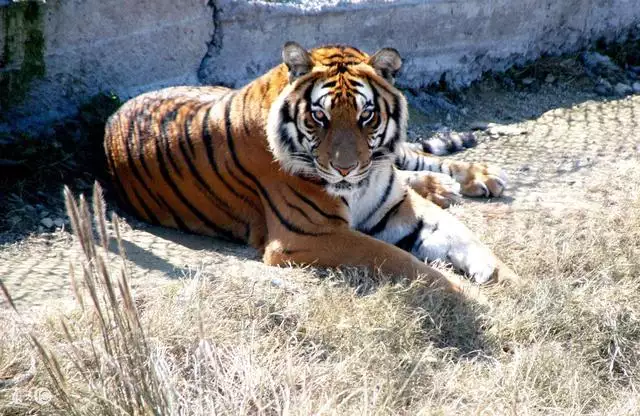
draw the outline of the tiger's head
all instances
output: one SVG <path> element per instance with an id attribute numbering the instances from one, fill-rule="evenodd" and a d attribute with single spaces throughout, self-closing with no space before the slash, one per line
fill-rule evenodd
<path id="1" fill-rule="evenodd" d="M 366 186 L 372 171 L 393 164 L 395 146 L 406 138 L 407 112 L 407 103 L 401 92 L 394 87 L 394 77 L 401 67 L 401 57 L 395 49 L 385 48 L 370 56 L 354 48 L 346 46 L 326 46 L 308 51 L 295 42 L 287 42 L 283 49 L 283 64 L 278 68 L 288 76 L 288 83 L 270 108 L 267 126 L 267 135 L 271 150 L 283 168 L 290 173 L 318 178 L 324 182 L 329 192 L 336 195 L 346 195 Z"/>

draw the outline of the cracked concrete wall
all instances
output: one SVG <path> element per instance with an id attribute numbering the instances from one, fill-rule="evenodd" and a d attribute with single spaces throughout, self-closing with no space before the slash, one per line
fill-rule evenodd
<path id="1" fill-rule="evenodd" d="M 245 83 L 278 62 L 281 46 L 285 41 L 294 40 L 309 48 L 325 43 L 347 43 L 371 53 L 384 46 L 392 46 L 399 50 L 406 63 L 398 81 L 401 86 L 420 87 L 444 79 L 452 86 L 463 86 L 478 78 L 486 70 L 505 70 L 508 66 L 534 59 L 544 54 L 556 54 L 573 51 L 603 36 L 611 40 L 623 35 L 640 22 L 640 0 L 361 0 L 341 1 L 335 0 L 259 1 L 215 0 L 217 33 L 200 70 L 201 81 L 237 86 Z"/>
<path id="2" fill-rule="evenodd" d="M 8 99 L 0 114 L 0 130 L 28 130 L 71 115 L 77 107 L 99 92 L 113 92 L 125 98 L 143 91 L 169 85 L 198 83 L 197 70 L 205 53 L 213 31 L 212 11 L 204 1 L 184 0 L 49 0 L 45 3 L 13 4 L 0 8 L 0 44 L 13 43 L 16 50 L 23 49 L 22 40 L 7 35 L 9 13 L 15 19 L 21 19 L 22 7 L 36 7 L 39 14 L 40 29 L 44 43 L 42 52 L 45 69 L 43 75 L 31 80 L 25 97 L 6 97 L 17 92 L 0 83 L 0 95 Z M 17 76 L 20 66 L 7 61 L 0 58 L 0 77 Z"/>
<path id="3" fill-rule="evenodd" d="M 401 86 L 420 87 L 444 78 L 452 85 L 466 85 L 487 70 L 501 70 L 511 65 L 533 59 L 541 55 L 573 51 L 602 36 L 615 40 L 640 23 L 640 0 L 269 0 L 164 0 L 49 0 L 37 3 L 37 19 L 27 21 L 20 5 L 0 3 L 0 43 L 3 55 L 0 61 L 0 81 L 12 78 L 25 67 L 24 62 L 8 62 L 4 52 L 12 50 L 14 61 L 21 50 L 35 62 L 36 75 L 28 77 L 29 85 L 24 97 L 19 97 L 0 82 L 0 105 L 0 130 L 29 129 L 72 114 L 79 105 L 98 92 L 112 91 L 124 98 L 162 86 L 203 82 L 239 86 L 251 80 L 279 62 L 281 47 L 286 40 L 295 40 L 309 48 L 328 42 L 348 43 L 372 53 L 383 45 L 396 47 L 405 58 L 405 67 L 398 81 Z M 28 36 L 7 36 L 20 27 L 20 18 L 31 29 L 33 39 L 43 39 L 42 48 L 34 51 Z"/>

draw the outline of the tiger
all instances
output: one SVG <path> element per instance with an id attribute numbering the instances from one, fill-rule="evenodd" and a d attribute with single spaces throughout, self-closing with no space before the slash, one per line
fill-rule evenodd
<path id="1" fill-rule="evenodd" d="M 287 42 L 282 49 L 282 62 L 239 90 L 220 86 L 177 86 L 144 93 L 125 102 L 106 122 L 104 143 L 109 173 L 120 200 L 143 221 L 188 232 L 230 240 L 255 247 L 267 265 L 308 265 L 332 268 L 355 265 L 369 270 L 380 279 L 396 276 L 413 279 L 419 276 L 432 286 L 460 293 L 465 280 L 458 274 L 442 272 L 431 266 L 434 261 L 446 262 L 478 284 L 517 276 L 457 218 L 442 208 L 461 196 L 501 196 L 507 181 L 504 171 L 497 166 L 457 161 L 428 154 L 416 144 L 407 142 L 408 106 L 404 95 L 394 84 L 403 62 L 398 50 L 386 47 L 371 55 L 348 45 L 326 45 L 308 51 L 296 42 Z"/>

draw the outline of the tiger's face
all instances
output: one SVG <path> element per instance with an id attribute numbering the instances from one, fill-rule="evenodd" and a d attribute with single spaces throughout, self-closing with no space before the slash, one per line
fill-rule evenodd
<path id="1" fill-rule="evenodd" d="M 404 96 L 393 85 L 393 77 L 401 67 L 401 59 L 396 50 L 384 49 L 371 57 L 353 48 L 344 46 L 331 46 L 319 48 L 308 52 L 297 44 L 290 42 L 284 46 L 283 56 L 290 82 L 280 94 L 270 109 L 267 132 L 271 150 L 284 169 L 293 174 L 308 176 L 321 179 L 330 193 L 337 195 L 346 195 L 366 186 L 372 171 L 393 164 L 395 146 L 406 137 L 407 105 Z"/>

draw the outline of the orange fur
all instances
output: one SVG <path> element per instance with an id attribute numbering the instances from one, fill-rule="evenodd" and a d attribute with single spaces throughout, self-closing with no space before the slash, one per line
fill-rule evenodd
<path id="1" fill-rule="evenodd" d="M 241 89 L 233 90 L 221 87 L 176 87 L 144 94 L 125 103 L 107 122 L 105 137 L 105 147 L 110 171 L 121 199 L 138 215 L 146 221 L 183 230 L 247 243 L 263 251 L 265 263 L 277 265 L 289 262 L 324 266 L 361 265 L 390 274 L 412 277 L 420 274 L 446 289 L 459 291 L 459 282 L 454 278 L 445 277 L 409 253 L 350 228 L 348 207 L 341 199 L 329 194 L 317 178 L 292 175 L 276 162 L 265 131 L 271 105 L 291 82 L 292 70 L 283 63 Z M 311 51 L 314 69 L 300 78 L 297 86 L 321 78 L 335 81 L 336 106 L 353 116 L 351 82 L 355 76 L 383 84 L 382 78 L 371 69 L 369 56 L 353 48 L 325 47 Z M 353 155 L 364 153 L 360 139 L 355 137 Z M 321 154 L 329 154 L 331 147 L 330 138 L 322 142 Z M 347 133 L 354 127 L 346 123 L 335 128 Z"/>

